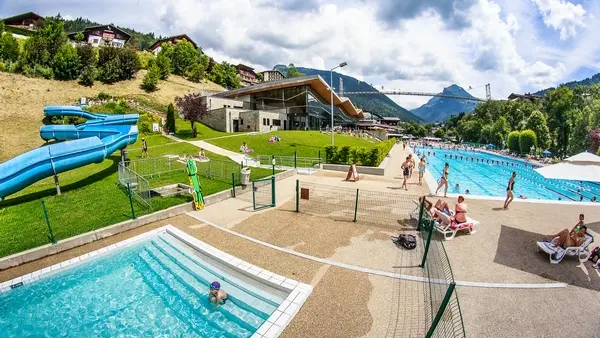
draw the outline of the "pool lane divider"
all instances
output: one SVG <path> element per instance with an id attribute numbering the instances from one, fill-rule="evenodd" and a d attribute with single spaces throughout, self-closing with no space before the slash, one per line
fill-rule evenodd
<path id="1" fill-rule="evenodd" d="M 216 224 L 195 215 L 195 211 L 186 214 L 196 219 L 217 229 L 230 234 L 278 251 L 287 253 L 299 257 L 317 262 L 351 270 L 370 274 L 384 277 L 407 280 L 418 282 L 432 282 L 438 284 L 447 284 L 447 280 L 433 279 L 429 279 L 425 277 L 394 273 L 386 271 L 371 269 L 313 256 L 292 250 L 287 248 L 283 248 L 245 235 L 220 226 Z M 455 281 L 456 285 L 467 287 L 494 288 L 525 289 L 563 288 L 569 285 L 565 283 L 505 283 L 483 282 L 459 281 Z"/>

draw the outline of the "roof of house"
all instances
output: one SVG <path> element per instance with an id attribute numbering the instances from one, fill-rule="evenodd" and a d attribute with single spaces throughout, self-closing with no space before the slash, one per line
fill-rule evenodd
<path id="1" fill-rule="evenodd" d="M 511 93 L 508 98 L 508 99 L 512 100 L 517 99 L 525 99 L 532 100 L 539 99 L 543 98 L 543 96 L 531 94 L 519 94 Z"/>
<path id="2" fill-rule="evenodd" d="M 278 73 L 283 77 L 285 77 L 285 75 L 280 71 L 276 69 L 272 69 L 274 70 L 266 70 L 258 73 L 261 73 L 259 74 L 270 73 Z"/>
<path id="3" fill-rule="evenodd" d="M 157 40 L 153 45 L 148 48 L 148 51 L 153 51 L 165 42 L 170 42 L 172 41 L 185 39 L 193 45 L 195 49 L 198 49 L 198 45 L 186 34 L 182 34 L 178 35 L 172 36 Z"/>
<path id="4" fill-rule="evenodd" d="M 235 66 L 237 69 L 241 69 L 254 72 L 254 68 L 248 66 L 243 64 L 237 64 L 239 65 Z"/>
<path id="5" fill-rule="evenodd" d="M 218 97 L 231 98 L 258 93 L 270 90 L 287 88 L 305 85 L 309 86 L 325 100 L 330 104 L 330 86 L 318 75 L 309 75 L 311 76 L 306 76 L 290 78 L 262 83 L 246 87 L 219 93 L 212 95 Z M 333 100 L 334 105 L 342 109 L 347 116 L 358 118 L 362 118 L 363 116 L 362 111 L 356 108 L 348 98 L 338 96 L 334 91 Z"/>
<path id="6" fill-rule="evenodd" d="M 5 22 L 7 21 L 18 20 L 22 20 L 26 18 L 30 17 L 36 20 L 44 20 L 44 17 L 41 16 L 33 12 L 28 12 L 20 14 L 10 17 L 4 18 L 1 20 Z"/>
<path id="7" fill-rule="evenodd" d="M 131 35 L 115 26 L 110 24 L 111 25 L 100 25 L 87 27 L 80 33 L 85 33 L 98 28 L 108 28 L 108 30 L 113 31 L 117 31 L 127 37 L 126 42 L 131 38 Z M 72 32 L 67 34 L 69 35 L 67 36 L 72 37 L 76 35 L 76 34 L 81 32 Z"/>

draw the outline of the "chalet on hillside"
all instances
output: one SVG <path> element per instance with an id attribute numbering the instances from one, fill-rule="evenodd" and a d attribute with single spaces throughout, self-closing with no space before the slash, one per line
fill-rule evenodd
<path id="1" fill-rule="evenodd" d="M 528 94 L 519 94 L 511 93 L 508 98 L 509 100 L 514 101 L 514 100 L 521 101 L 529 101 L 534 102 L 542 98 L 543 98 L 543 96 L 531 94 L 527 93 Z"/>
<path id="2" fill-rule="evenodd" d="M 263 82 L 267 82 L 274 81 L 282 80 L 286 78 L 284 74 L 281 71 L 277 70 L 267 70 L 260 73 L 263 77 Z"/>
<path id="3" fill-rule="evenodd" d="M 235 66 L 238 72 L 238 76 L 240 77 L 240 82 L 242 86 L 246 86 L 255 84 L 259 82 L 257 74 L 255 73 L 253 68 L 242 64 L 237 64 L 239 65 Z"/>
<path id="4" fill-rule="evenodd" d="M 152 53 L 153 53 L 156 57 L 161 50 L 163 48 L 161 47 L 163 43 L 168 42 L 175 44 L 179 42 L 179 41 L 186 40 L 191 43 L 194 47 L 196 49 L 198 49 L 198 45 L 190 38 L 186 34 L 182 34 L 180 35 L 172 36 L 157 40 L 152 46 L 148 48 L 148 51 Z"/>
<path id="5" fill-rule="evenodd" d="M 30 30 L 35 31 L 38 27 L 42 26 L 45 20 L 44 17 L 32 12 L 25 13 L 2 19 L 2 20 L 6 26 Z"/>
<path id="6" fill-rule="evenodd" d="M 87 43 L 95 47 L 104 46 L 111 46 L 121 48 L 128 42 L 131 37 L 129 34 L 113 25 L 100 25 L 85 28 L 83 32 L 73 32 L 68 34 L 69 39 L 74 42 L 76 42 L 76 36 L 78 33 L 82 33 L 84 37 L 82 42 Z"/>

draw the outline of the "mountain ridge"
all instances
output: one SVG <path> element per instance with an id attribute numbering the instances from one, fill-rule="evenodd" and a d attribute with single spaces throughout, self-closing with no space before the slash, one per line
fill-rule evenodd
<path id="1" fill-rule="evenodd" d="M 579 86 L 583 86 L 592 84 L 596 83 L 596 84 L 600 83 L 600 73 L 597 73 L 597 74 L 582 80 L 566 82 L 566 83 L 559 85 L 562 86 L 562 85 L 566 86 L 572 90 L 576 87 Z M 533 93 L 533 95 L 537 95 L 544 96 L 548 91 L 556 89 L 556 87 L 551 87 L 549 88 L 543 89 Z"/>
<path id="2" fill-rule="evenodd" d="M 461 112 L 469 113 L 474 110 L 478 103 L 472 101 L 448 98 L 440 97 L 435 96 L 431 98 L 428 102 L 421 106 L 410 111 L 426 122 L 442 122 L 454 115 L 460 114 Z M 453 84 L 443 89 L 442 94 L 452 95 L 462 97 L 475 98 L 461 87 L 455 84 Z"/>
<path id="3" fill-rule="evenodd" d="M 364 111 L 383 117 L 397 117 L 404 121 L 413 121 L 420 122 L 423 120 L 408 110 L 402 107 L 385 95 L 381 95 L 343 95 L 350 99 L 353 104 Z M 378 90 L 370 85 L 353 77 L 335 72 L 333 72 L 333 86 L 335 90 L 338 85 L 341 77 L 343 80 L 344 91 L 350 92 L 361 91 L 374 92 Z M 303 67 L 296 67 L 296 70 L 307 75 L 320 75 L 329 85 L 330 79 L 330 71 Z M 287 66 L 283 65 L 275 65 L 272 69 L 278 70 L 287 75 Z"/>

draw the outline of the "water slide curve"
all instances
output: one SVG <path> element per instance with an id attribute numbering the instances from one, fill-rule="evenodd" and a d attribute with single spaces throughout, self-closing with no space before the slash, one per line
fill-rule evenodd
<path id="1" fill-rule="evenodd" d="M 76 106 L 46 106 L 43 113 L 48 117 L 54 117 L 73 116 L 88 119 L 85 123 L 74 125 L 45 125 L 40 128 L 40 135 L 43 140 L 54 140 L 58 142 L 26 152 L 0 164 L 0 200 L 42 179 L 73 169 L 93 163 L 99 163 L 116 151 L 136 142 L 138 137 L 138 129 L 136 124 L 139 119 L 139 114 L 112 115 L 102 114 L 92 114 Z"/>

